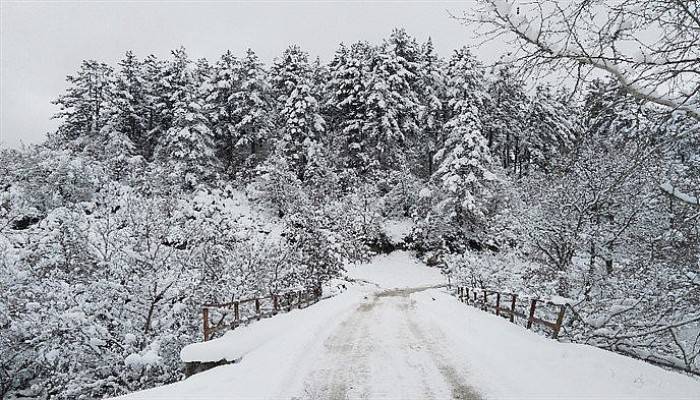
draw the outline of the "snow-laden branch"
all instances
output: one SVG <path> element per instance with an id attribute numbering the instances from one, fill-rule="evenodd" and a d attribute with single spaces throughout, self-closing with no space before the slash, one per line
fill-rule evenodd
<path id="1" fill-rule="evenodd" d="M 693 196 L 680 191 L 675 187 L 669 183 L 665 183 L 660 185 L 660 189 L 667 194 L 680 201 L 688 204 L 696 206 L 700 206 L 700 202 L 698 197 Z"/>
<path id="2" fill-rule="evenodd" d="M 619 82 L 621 88 L 636 98 L 686 113 L 696 120 L 700 119 L 700 27 L 696 26 L 695 6 L 664 0 L 646 2 L 634 0 L 620 3 L 593 4 L 587 1 L 575 1 L 565 5 L 556 1 L 540 0 L 530 3 L 501 0 L 484 0 L 485 7 L 476 21 L 492 28 L 488 33 L 492 38 L 507 33 L 515 35 L 518 48 L 516 59 L 530 67 L 548 65 L 566 69 L 578 79 L 586 78 L 581 66 L 606 72 Z M 650 30 L 656 31 L 657 37 L 653 41 L 643 40 Z M 637 54 L 630 56 L 624 51 L 625 47 L 638 47 Z"/>

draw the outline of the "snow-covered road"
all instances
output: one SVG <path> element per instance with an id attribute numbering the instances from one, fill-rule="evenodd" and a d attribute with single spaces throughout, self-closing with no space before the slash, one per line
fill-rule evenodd
<path id="1" fill-rule="evenodd" d="M 369 264 L 350 268 L 349 275 L 360 282 L 341 294 L 303 310 L 293 311 L 232 332 L 219 339 L 187 348 L 183 353 L 184 358 L 210 360 L 243 358 L 239 363 L 224 366 L 196 375 L 178 383 L 129 395 L 128 399 L 477 399 L 485 398 L 538 399 L 634 399 L 655 398 L 700 400 L 700 381 L 635 360 L 587 346 L 560 343 L 544 338 L 495 316 L 465 306 L 437 286 L 445 284 L 440 273 L 417 262 L 409 253 L 397 252 L 379 257 Z"/>
<path id="2" fill-rule="evenodd" d="M 418 317 L 415 305 L 416 301 L 412 295 L 417 289 L 395 289 L 380 291 L 372 296 L 339 325 L 323 343 L 323 353 L 305 379 L 301 397 L 311 399 L 370 399 L 379 398 L 402 399 L 418 398 L 425 399 L 476 399 L 481 398 L 475 389 L 469 386 L 468 371 L 464 368 L 465 364 L 456 362 L 450 358 L 450 347 L 435 327 L 424 325 Z"/>

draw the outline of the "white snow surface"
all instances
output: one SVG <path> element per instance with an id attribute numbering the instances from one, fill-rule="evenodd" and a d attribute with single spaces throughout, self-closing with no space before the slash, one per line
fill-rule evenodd
<path id="1" fill-rule="evenodd" d="M 343 293 L 307 308 L 258 322 L 230 333 L 221 339 L 190 347 L 182 356 L 194 357 L 240 359 L 237 363 L 215 368 L 174 384 L 126 395 L 124 399 L 469 399 L 602 399 L 700 399 L 700 381 L 636 360 L 588 346 L 562 343 L 542 337 L 492 314 L 485 313 L 460 303 L 441 288 L 429 288 L 445 283 L 439 271 L 422 265 L 409 252 L 396 252 L 390 255 L 377 257 L 372 263 L 348 268 L 356 283 Z"/>
<path id="2" fill-rule="evenodd" d="M 376 284 L 381 288 L 391 289 L 400 288 L 410 288 L 425 287 L 445 284 L 446 280 L 444 276 L 438 268 L 427 267 L 409 252 L 405 251 L 395 251 L 387 255 L 379 255 L 370 263 L 347 267 L 347 276 L 351 278 Z"/>
<path id="3" fill-rule="evenodd" d="M 338 313 L 345 309 L 351 310 L 357 303 L 357 293 L 353 295 L 336 296 L 318 303 L 308 309 L 294 309 L 289 312 L 255 322 L 250 325 L 226 332 L 222 337 L 210 341 L 191 344 L 182 349 L 180 355 L 182 360 L 186 362 L 197 361 L 218 361 L 223 360 L 234 361 L 239 359 L 251 352 L 280 337 L 289 335 L 291 330 L 301 327 L 304 332 L 318 327 L 314 324 L 333 318 Z"/>
<path id="4" fill-rule="evenodd" d="M 384 228 L 390 240 L 393 244 L 397 244 L 403 241 L 410 233 L 414 225 L 413 221 L 409 219 L 404 219 L 400 220 L 391 220 L 386 222 Z"/>

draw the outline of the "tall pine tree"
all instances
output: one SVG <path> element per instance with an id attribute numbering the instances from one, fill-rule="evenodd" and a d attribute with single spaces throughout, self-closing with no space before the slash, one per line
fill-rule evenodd
<path id="1" fill-rule="evenodd" d="M 434 157 L 440 164 L 433 178 L 442 190 L 444 198 L 442 206 L 459 224 L 468 220 L 480 217 L 483 211 L 483 205 L 490 192 L 490 182 L 496 178 L 491 171 L 491 157 L 487 142 L 483 134 L 480 114 L 479 110 L 484 100 L 482 85 L 483 75 L 479 64 L 467 48 L 456 50 L 448 65 L 449 110 L 451 117 L 444 125 L 444 145 Z"/>
<path id="2" fill-rule="evenodd" d="M 311 68 L 308 62 L 308 55 L 297 46 L 291 46 L 283 53 L 282 57 L 275 62 L 272 69 L 272 80 L 273 88 L 278 100 L 280 109 L 278 125 L 281 133 L 277 147 L 289 161 L 290 166 L 303 182 L 307 164 L 318 154 L 325 123 L 319 112 L 319 105 L 314 93 Z"/>
<path id="3" fill-rule="evenodd" d="M 181 48 L 172 52 L 174 58 L 169 63 L 164 75 L 164 85 L 170 89 L 168 98 L 172 105 L 171 112 L 169 109 L 170 126 L 162 138 L 157 151 L 157 155 L 160 160 L 169 164 L 172 169 L 172 176 L 181 182 L 185 187 L 191 188 L 202 182 L 211 178 L 217 173 L 216 164 L 213 133 L 210 127 L 210 123 L 203 108 L 202 89 L 198 84 L 191 63 L 184 49 Z"/>

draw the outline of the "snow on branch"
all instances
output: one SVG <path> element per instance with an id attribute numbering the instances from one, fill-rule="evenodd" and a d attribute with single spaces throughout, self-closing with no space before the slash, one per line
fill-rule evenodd
<path id="1" fill-rule="evenodd" d="M 682 2 L 670 0 L 656 0 L 650 1 L 634 0 L 605 3 L 582 1 L 562 2 L 547 0 L 531 2 L 496 0 L 485 0 L 482 8 L 474 21 L 487 27 L 486 37 L 493 38 L 508 34 L 514 35 L 516 50 L 511 59 L 529 69 L 533 67 L 554 67 L 571 75 L 579 81 L 589 78 L 591 69 L 605 71 L 617 80 L 622 88 L 634 97 L 675 110 L 684 112 L 695 119 L 700 120 L 700 48 L 700 20 L 697 16 L 699 6 L 693 2 Z"/>
<path id="2" fill-rule="evenodd" d="M 700 205 L 700 201 L 699 201 L 698 197 L 693 196 L 680 191 L 669 183 L 665 183 L 660 185 L 661 190 L 667 194 L 680 201 L 691 205 L 698 206 Z"/>

